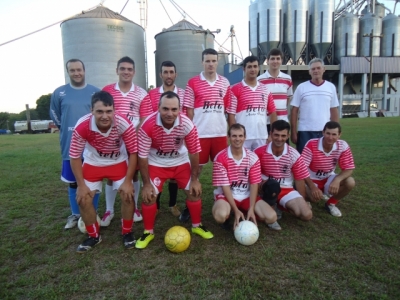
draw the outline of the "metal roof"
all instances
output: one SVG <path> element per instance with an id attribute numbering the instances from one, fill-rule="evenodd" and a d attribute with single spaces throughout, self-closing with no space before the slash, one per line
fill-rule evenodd
<path id="1" fill-rule="evenodd" d="M 364 57 L 342 57 L 340 65 L 340 73 L 350 74 L 365 73 L 369 73 L 370 71 L 369 69 L 370 65 L 369 61 Z M 373 64 L 372 73 L 378 73 L 385 74 L 400 73 L 400 57 L 373 57 Z"/>
<path id="2" fill-rule="evenodd" d="M 159 33 L 155 35 L 155 37 L 160 34 L 166 32 L 178 31 L 189 30 L 194 31 L 192 30 L 199 31 L 206 31 L 201 25 L 199 26 L 193 24 L 189 22 L 185 19 L 182 20 L 170 27 L 166 29 L 162 29 L 162 32 Z"/>
<path id="3" fill-rule="evenodd" d="M 137 24 L 123 16 L 118 13 L 111 10 L 101 5 L 99 5 L 94 9 L 86 11 L 82 11 L 82 13 L 67 19 L 62 22 L 62 23 L 70 20 L 84 18 L 98 18 L 113 19 L 120 20 Z"/>

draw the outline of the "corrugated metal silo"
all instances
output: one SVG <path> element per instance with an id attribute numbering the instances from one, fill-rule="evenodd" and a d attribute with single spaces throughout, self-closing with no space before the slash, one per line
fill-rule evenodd
<path id="1" fill-rule="evenodd" d="M 359 23 L 360 21 L 359 32 L 360 32 L 359 37 L 360 41 L 359 42 L 359 56 L 370 56 L 370 38 L 362 36 L 365 34 L 370 34 L 372 29 L 375 36 L 376 35 L 380 35 L 382 31 L 382 19 L 374 14 L 370 13 L 366 13 L 363 17 L 360 18 Z M 380 38 L 373 38 L 373 51 L 372 56 L 380 56 Z"/>
<path id="2" fill-rule="evenodd" d="M 85 12 L 62 22 L 61 25 L 64 65 L 70 58 L 76 58 L 80 59 L 85 63 L 86 69 L 86 81 L 89 83 L 101 88 L 118 80 L 116 73 L 117 61 L 124 56 L 129 56 L 135 61 L 135 74 L 133 82 L 141 87 L 146 88 L 145 62 L 144 30 L 142 27 L 117 13 L 114 12 L 103 6 L 98 6 L 97 8 Z M 65 81 L 69 82 L 68 74 L 65 71 Z"/>
<path id="3" fill-rule="evenodd" d="M 353 14 L 346 12 L 338 18 L 335 22 L 335 61 L 340 64 L 340 57 L 353 56 L 351 57 L 357 56 L 357 47 L 359 28 L 359 19 Z"/>
<path id="4" fill-rule="evenodd" d="M 258 0 L 258 10 L 260 18 L 260 34 L 259 36 L 260 46 L 264 54 L 267 55 L 271 49 L 276 48 L 280 45 L 281 41 L 281 33 L 283 21 L 282 14 L 282 0 Z"/>
<path id="5" fill-rule="evenodd" d="M 249 9 L 249 20 L 250 24 L 249 26 L 250 34 L 249 38 L 250 48 L 252 55 L 256 56 L 258 55 L 257 46 L 257 22 L 258 8 L 258 4 L 257 0 L 255 0 L 250 4 Z"/>
<path id="6" fill-rule="evenodd" d="M 287 1 L 286 18 L 287 24 L 285 32 L 285 43 L 287 46 L 290 53 L 290 57 L 296 62 L 305 46 L 307 41 L 308 15 L 308 0 L 299 0 L 297 1 Z"/>
<path id="7" fill-rule="evenodd" d="M 156 74 L 159 74 L 159 67 L 163 61 L 169 60 L 175 63 L 177 70 L 178 76 L 176 80 L 176 84 L 178 87 L 185 88 L 188 80 L 202 71 L 202 51 L 207 48 L 214 48 L 214 35 L 208 31 L 189 22 L 184 19 L 171 27 L 162 31 L 155 36 L 156 44 L 156 49 L 155 53 L 156 61 Z M 156 75 L 157 81 L 157 86 L 162 84 L 160 77 Z"/>
<path id="8" fill-rule="evenodd" d="M 224 76 L 224 68 L 225 64 L 231 63 L 230 62 L 229 57 L 229 53 L 226 53 L 223 49 L 219 49 L 218 54 L 218 62 L 217 73 Z"/>
<path id="9" fill-rule="evenodd" d="M 381 56 L 389 57 L 390 56 L 400 56 L 400 17 L 390 13 L 382 20 L 382 30 L 383 36 L 381 40 Z"/>
<path id="10" fill-rule="evenodd" d="M 334 8 L 335 0 L 317 0 L 312 2 L 311 8 L 313 9 L 310 13 L 312 17 L 311 33 L 310 40 L 313 50 L 317 57 L 324 58 L 331 45 L 333 41 L 333 15 L 335 7 Z"/>

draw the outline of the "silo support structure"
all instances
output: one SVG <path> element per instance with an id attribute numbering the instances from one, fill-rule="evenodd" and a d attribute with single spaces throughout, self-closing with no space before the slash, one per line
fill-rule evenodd
<path id="1" fill-rule="evenodd" d="M 339 118 L 342 118 L 343 101 L 343 97 L 344 79 L 344 75 L 343 73 L 339 73 L 338 84 L 339 102 Z"/>
<path id="2" fill-rule="evenodd" d="M 362 74 L 361 87 L 362 91 L 361 107 L 361 111 L 364 112 L 366 107 L 367 83 L 367 74 L 365 73 Z"/>
<path id="3" fill-rule="evenodd" d="M 389 111 L 390 109 L 390 105 L 391 104 L 387 103 L 388 93 L 387 94 L 389 83 L 389 76 L 386 72 L 383 77 L 383 83 L 382 92 L 383 96 L 382 103 L 381 107 L 383 111 L 384 110 Z"/>

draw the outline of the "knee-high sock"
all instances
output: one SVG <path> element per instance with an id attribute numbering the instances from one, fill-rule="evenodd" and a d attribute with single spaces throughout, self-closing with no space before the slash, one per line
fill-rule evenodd
<path id="1" fill-rule="evenodd" d="M 100 193 L 96 193 L 93 199 L 93 204 L 96 211 L 97 212 L 99 201 Z"/>
<path id="2" fill-rule="evenodd" d="M 201 222 L 201 214 L 202 206 L 201 199 L 197 200 L 199 201 L 192 201 L 186 200 L 186 204 L 189 210 L 193 226 L 198 226 Z"/>
<path id="3" fill-rule="evenodd" d="M 155 218 L 156 218 L 157 206 L 155 202 L 154 204 L 148 205 L 143 204 L 142 207 L 142 211 L 144 227 L 145 230 L 152 232 L 154 228 Z"/>
<path id="4" fill-rule="evenodd" d="M 138 209 L 138 201 L 140 190 L 140 181 L 138 180 L 139 181 L 134 181 L 133 184 L 135 191 L 134 197 L 135 205 L 135 209 Z"/>
<path id="5" fill-rule="evenodd" d="M 92 237 L 97 238 L 99 237 L 99 224 L 96 222 L 95 224 L 85 225 L 88 235 Z"/>
<path id="6" fill-rule="evenodd" d="M 175 206 L 177 201 L 178 187 L 177 183 L 173 182 L 169 182 L 168 188 L 169 190 L 170 198 L 169 203 L 169 207 L 171 207 Z"/>
<path id="7" fill-rule="evenodd" d="M 328 205 L 333 204 L 334 205 L 338 204 L 339 200 L 335 199 L 334 197 L 330 197 L 330 199 L 326 202 Z"/>
<path id="8" fill-rule="evenodd" d="M 114 209 L 115 199 L 117 194 L 117 190 L 113 190 L 113 186 L 107 185 L 106 185 L 105 189 L 106 207 L 106 211 L 111 211 L 109 212 L 114 213 Z"/>
<path id="9" fill-rule="evenodd" d="M 130 233 L 132 230 L 133 223 L 133 219 L 132 218 L 128 220 L 124 219 L 121 219 L 122 227 L 122 233 L 123 235 L 127 233 Z"/>
<path id="10" fill-rule="evenodd" d="M 76 193 L 77 189 L 76 188 L 68 187 L 68 194 L 71 210 L 72 214 L 75 215 L 80 215 L 79 205 L 78 204 L 76 200 Z"/>

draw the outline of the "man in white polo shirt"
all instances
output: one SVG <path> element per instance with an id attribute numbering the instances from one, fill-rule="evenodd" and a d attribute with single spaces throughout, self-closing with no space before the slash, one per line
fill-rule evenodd
<path id="1" fill-rule="evenodd" d="M 322 59 L 318 58 L 314 58 L 309 63 L 309 73 L 312 79 L 303 83 L 298 86 L 294 94 L 291 104 L 292 108 L 291 113 L 291 141 L 295 144 L 299 153 L 301 153 L 307 141 L 313 138 L 318 138 L 322 137 L 322 131 L 325 124 L 329 121 L 339 122 L 339 117 L 338 108 L 339 104 L 335 86 L 331 83 L 323 79 L 323 75 L 325 71 L 324 63 Z"/>

